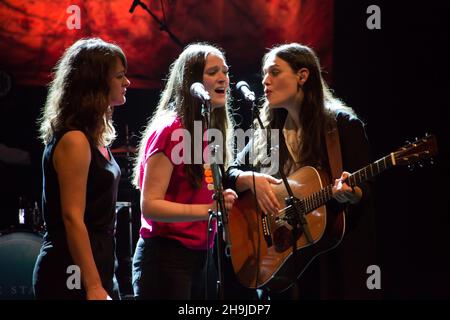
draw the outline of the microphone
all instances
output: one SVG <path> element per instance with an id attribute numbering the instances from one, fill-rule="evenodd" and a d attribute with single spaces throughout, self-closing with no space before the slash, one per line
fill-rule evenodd
<path id="1" fill-rule="evenodd" d="M 204 86 L 200 82 L 196 82 L 191 85 L 190 90 L 191 95 L 199 99 L 204 103 L 208 102 L 210 101 L 210 97 L 209 93 L 205 90 Z"/>
<path id="2" fill-rule="evenodd" d="M 247 82 L 243 81 L 241 81 L 237 83 L 236 88 L 243 96 L 245 100 L 252 102 L 256 101 L 255 100 L 255 96 L 254 92 L 250 90 L 250 87 Z"/>
<path id="3" fill-rule="evenodd" d="M 140 0 L 134 0 L 131 7 L 129 11 L 131 13 L 133 13 L 136 7 L 136 6 L 140 4 Z"/>

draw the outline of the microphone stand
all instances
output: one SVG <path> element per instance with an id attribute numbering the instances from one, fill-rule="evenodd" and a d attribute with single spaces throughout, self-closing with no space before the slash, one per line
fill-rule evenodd
<path id="1" fill-rule="evenodd" d="M 253 159 L 254 153 L 254 140 L 252 143 L 251 157 L 250 155 L 249 160 L 251 165 L 253 188 L 254 204 L 257 209 L 257 220 L 258 230 L 257 228 L 258 236 L 258 245 L 260 242 L 260 229 L 261 223 L 259 218 L 266 219 L 265 212 L 264 214 L 258 204 L 257 197 L 256 189 L 255 172 Z M 259 109 L 255 102 L 255 98 L 250 100 L 246 100 L 251 102 L 252 124 L 253 130 L 256 130 L 255 118 L 260 126 L 261 131 L 265 129 L 264 125 L 261 120 L 260 115 Z M 260 253 L 261 249 L 259 244 L 257 250 L 256 266 L 255 287 L 257 287 L 260 275 Z M 270 234 L 265 234 L 264 236 L 269 248 L 272 244 Z M 268 127 L 268 133 L 270 130 Z M 256 294 L 259 295 L 259 293 Z"/>
<path id="2" fill-rule="evenodd" d="M 143 2 L 139 1 L 138 1 L 137 5 L 140 5 L 144 10 L 148 12 L 153 19 L 159 24 L 159 29 L 168 33 L 168 34 L 173 41 L 182 48 L 184 48 L 184 44 L 171 32 L 166 23 L 161 21 Z"/>
<path id="3" fill-rule="evenodd" d="M 217 222 L 216 244 L 217 256 L 218 279 L 217 282 L 217 292 L 219 300 L 224 300 L 224 277 L 222 256 L 222 252 L 229 256 L 229 250 L 231 246 L 228 231 L 228 213 L 226 209 L 223 195 L 222 174 L 221 169 L 216 160 L 216 156 L 218 145 L 212 146 L 210 163 L 210 167 L 212 174 L 214 189 L 214 193 L 213 198 L 216 202 L 217 212 L 211 209 L 208 211 L 209 215 L 209 221 L 215 218 Z M 211 105 L 209 100 L 206 100 L 202 106 L 202 114 L 207 132 L 210 127 Z M 226 244 L 225 248 L 223 242 L 227 243 Z M 208 143 L 209 141 L 209 133 L 208 135 Z"/>
<path id="4" fill-rule="evenodd" d="M 287 206 L 292 208 L 295 213 L 292 217 L 290 214 L 287 218 L 287 222 L 293 227 L 292 234 L 292 247 L 294 259 L 294 267 L 296 262 L 297 256 L 297 247 L 296 243 L 299 230 L 304 233 L 305 236 L 308 243 L 311 244 L 314 242 L 305 216 L 305 212 L 304 208 L 300 207 L 299 199 L 295 197 L 284 173 L 283 168 L 279 168 L 279 173 L 281 176 L 286 189 L 289 196 L 285 198 L 285 202 Z M 254 100 L 252 100 L 252 113 L 253 119 L 257 119 L 261 129 L 264 129 L 264 126 L 261 120 L 258 107 L 256 105 Z M 267 150 L 270 155 L 270 149 L 269 142 L 271 139 L 270 128 L 268 128 L 268 142 Z M 271 243 L 269 236 L 265 240 Z"/>
<path id="5" fill-rule="evenodd" d="M 286 205 L 292 207 L 295 213 L 294 217 L 290 216 L 288 219 L 293 226 L 295 231 L 299 226 L 306 237 L 308 243 L 312 244 L 313 240 L 309 229 L 307 223 L 305 216 L 304 208 L 299 208 L 299 199 L 294 196 L 286 177 L 283 171 L 283 168 L 279 168 L 279 173 L 281 176 L 286 189 L 289 196 L 285 198 Z M 256 118 L 261 128 L 264 129 L 263 124 L 259 115 L 259 110 L 256 105 L 254 100 L 251 100 L 252 104 L 252 111 L 253 119 Z M 270 142 L 270 130 L 268 130 L 268 139 Z M 294 249 L 296 244 L 294 239 L 293 245 Z M 269 150 L 269 144 L 268 147 Z"/>
<path id="6" fill-rule="evenodd" d="M 256 105 L 255 100 L 251 100 L 251 104 L 252 104 L 251 108 L 252 114 L 252 119 L 257 119 L 258 123 L 260 126 L 261 130 L 264 130 L 264 126 L 260 117 L 259 110 L 259 109 Z"/>

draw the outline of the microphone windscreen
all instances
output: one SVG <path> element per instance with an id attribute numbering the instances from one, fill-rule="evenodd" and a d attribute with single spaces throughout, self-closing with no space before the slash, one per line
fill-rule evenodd
<path id="1" fill-rule="evenodd" d="M 244 87 L 250 88 L 250 87 L 247 82 L 243 81 L 239 81 L 236 85 L 237 90 L 239 90 L 242 88 L 240 87 L 246 86 Z"/>

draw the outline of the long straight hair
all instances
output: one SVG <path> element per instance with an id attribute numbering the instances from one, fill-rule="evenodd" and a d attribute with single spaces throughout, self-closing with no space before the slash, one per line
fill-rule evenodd
<path id="1" fill-rule="evenodd" d="M 190 94 L 190 88 L 193 83 L 198 82 L 203 82 L 203 76 L 207 55 L 212 54 L 220 56 L 225 60 L 224 54 L 222 50 L 210 44 L 204 43 L 195 43 L 187 46 L 171 66 L 169 72 L 168 79 L 157 106 L 152 116 L 149 120 L 143 133 L 139 146 L 139 152 L 134 164 L 133 183 L 139 189 L 140 163 L 144 156 L 147 140 L 155 129 L 161 119 L 171 115 L 180 117 L 184 128 L 194 137 L 194 121 L 202 121 L 200 102 Z M 230 108 L 228 100 L 224 108 L 214 108 L 211 114 L 211 122 L 210 126 L 219 130 L 224 138 L 223 155 L 225 165 L 231 160 L 230 151 L 231 136 L 230 132 L 233 128 L 233 124 L 229 110 Z M 187 177 L 194 188 L 200 188 L 203 175 L 203 165 L 194 163 L 193 159 L 194 155 L 191 151 L 191 164 L 185 164 L 185 168 Z M 191 144 L 192 151 L 194 149 L 194 140 Z M 228 91 L 227 97 L 231 97 Z"/>

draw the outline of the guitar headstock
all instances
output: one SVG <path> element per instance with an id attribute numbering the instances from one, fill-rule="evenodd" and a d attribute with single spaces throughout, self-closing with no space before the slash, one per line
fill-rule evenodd
<path id="1" fill-rule="evenodd" d="M 436 155 L 437 155 L 438 151 L 436 139 L 434 135 L 427 135 L 421 139 L 417 139 L 413 142 L 409 142 L 405 145 L 393 153 L 395 158 L 395 165 L 409 165 L 413 164 L 422 160 L 431 158 Z"/>

